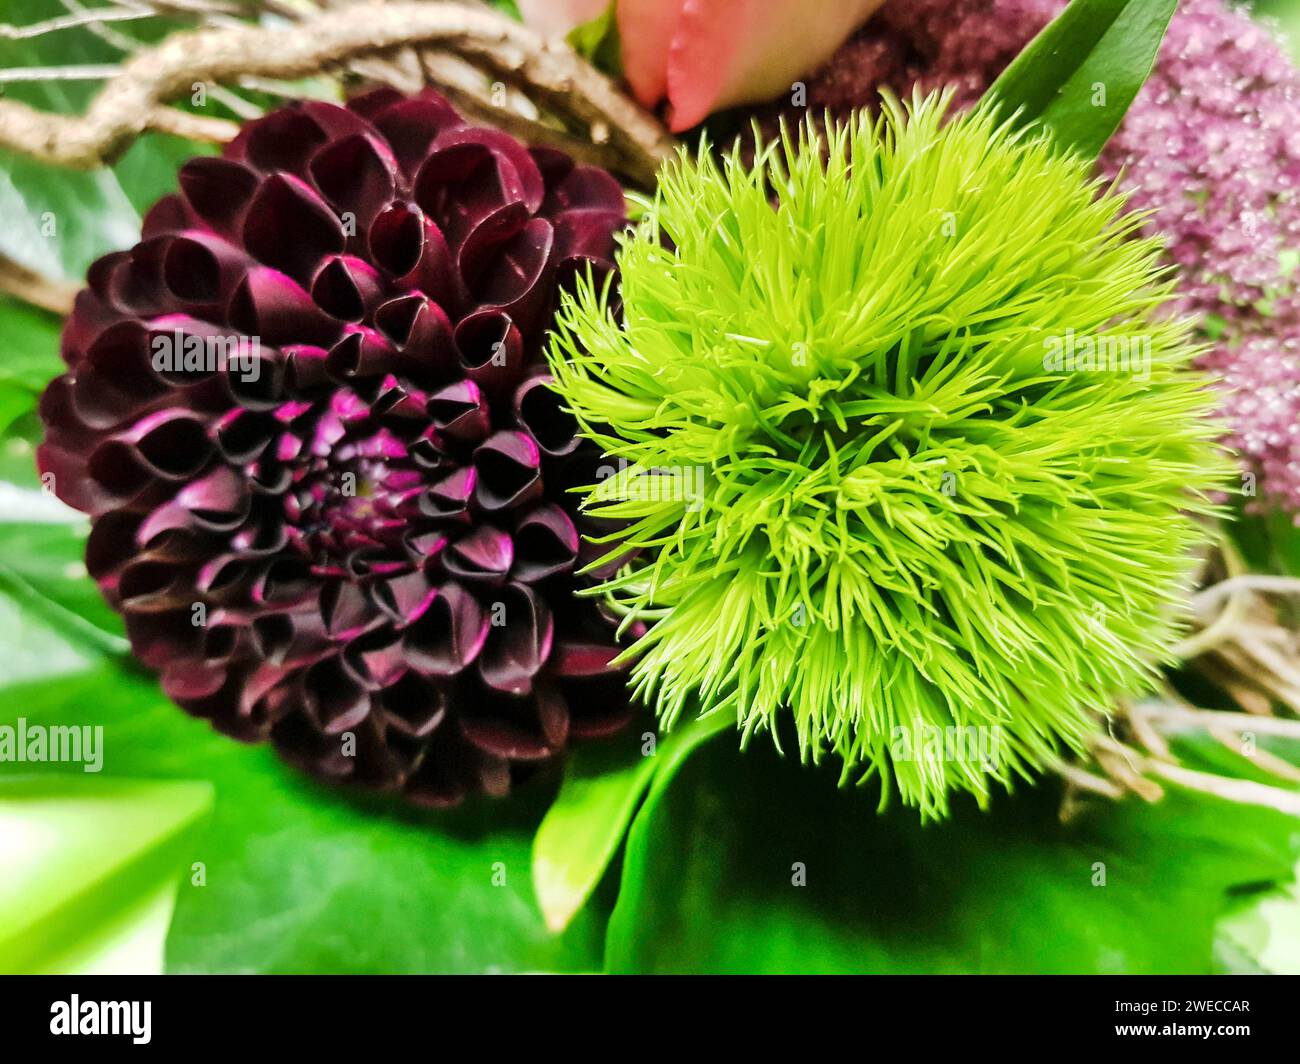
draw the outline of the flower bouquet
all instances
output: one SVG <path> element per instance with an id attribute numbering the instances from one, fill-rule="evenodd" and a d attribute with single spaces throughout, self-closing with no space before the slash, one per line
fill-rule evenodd
<path id="1" fill-rule="evenodd" d="M 1300 80 L 1277 21 L 1212 0 L 852 0 L 528 0 L 500 3 L 143 0 L 98 6 L 42 0 L 0 7 L 0 291 L 0 626 L 0 831 L 33 844 L 0 847 L 0 969 L 11 972 L 339 973 L 510 972 L 1199 973 L 1300 971 L 1300 420 Z"/>

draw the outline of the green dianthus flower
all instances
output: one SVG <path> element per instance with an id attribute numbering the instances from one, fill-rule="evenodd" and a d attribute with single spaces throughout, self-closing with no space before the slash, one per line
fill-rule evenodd
<path id="1" fill-rule="evenodd" d="M 1169 313 L 1170 283 L 1120 195 L 1092 180 L 1088 162 L 1058 153 L 1048 138 L 1017 132 L 983 109 L 946 120 L 947 96 L 886 103 L 882 113 L 763 146 L 753 167 L 702 151 L 665 166 L 657 193 L 619 253 L 621 311 L 611 305 L 611 289 L 582 284 L 563 308 L 551 355 L 557 388 L 586 431 L 619 466 L 591 490 L 590 509 L 621 524 L 615 551 L 639 551 L 602 589 L 624 611 L 655 623 L 635 647 L 634 685 L 669 727 L 686 706 L 735 715 L 746 738 L 789 712 L 804 757 L 840 756 L 846 779 L 878 773 L 927 816 L 942 815 L 957 788 L 986 800 L 991 790 L 1082 744 L 1116 694 L 1146 688 L 1170 654 L 1211 500 L 1227 472 L 1205 379 L 1193 373 L 1189 323 Z"/>

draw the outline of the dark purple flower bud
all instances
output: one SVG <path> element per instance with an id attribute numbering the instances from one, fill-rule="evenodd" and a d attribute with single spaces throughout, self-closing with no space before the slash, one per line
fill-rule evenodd
<path id="1" fill-rule="evenodd" d="M 477 790 L 496 795 L 562 753 L 571 739 L 608 734 L 631 716 L 612 619 L 579 592 L 581 518 L 571 487 L 601 460 L 549 389 L 541 353 L 560 287 L 581 270 L 610 271 L 615 232 L 625 224 L 622 191 L 612 177 L 549 149 L 531 150 L 500 131 L 468 126 L 443 98 L 379 90 L 341 108 L 313 101 L 248 124 L 220 158 L 197 158 L 181 168 L 180 190 L 148 212 L 142 243 L 96 262 L 64 332 L 65 374 L 50 385 L 40 406 L 47 433 L 37 460 L 59 496 L 94 519 L 85 562 L 110 603 L 122 612 L 135 653 L 181 706 L 241 740 L 272 740 L 287 759 L 326 779 L 353 781 L 440 806 Z"/>

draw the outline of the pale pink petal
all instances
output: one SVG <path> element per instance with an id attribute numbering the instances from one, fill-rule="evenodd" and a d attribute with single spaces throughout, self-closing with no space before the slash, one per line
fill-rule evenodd
<path id="1" fill-rule="evenodd" d="M 517 0 L 524 23 L 545 37 L 564 36 L 573 29 L 601 15 L 609 6 L 612 0 Z"/>
<path id="2" fill-rule="evenodd" d="M 743 103 L 761 102 L 790 91 L 794 79 L 812 73 L 884 0 L 838 0 L 835 4 L 811 5 L 805 0 L 684 0 L 669 52 L 667 70 L 667 93 L 671 108 L 670 126 L 674 132 L 689 128 L 716 111 Z"/>
<path id="3" fill-rule="evenodd" d="M 663 99 L 668 89 L 668 59 L 670 46 L 680 19 L 685 0 L 617 0 L 617 17 L 624 75 L 635 96 L 644 106 L 653 107 Z M 721 6 L 731 6 L 724 1 Z"/>

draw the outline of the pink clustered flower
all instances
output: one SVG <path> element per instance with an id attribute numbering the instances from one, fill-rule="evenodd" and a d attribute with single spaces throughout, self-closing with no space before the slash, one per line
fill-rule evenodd
<path id="1" fill-rule="evenodd" d="M 1202 364 L 1222 377 L 1223 411 L 1231 429 L 1227 442 L 1241 454 L 1244 471 L 1258 479 L 1258 502 L 1268 499 L 1300 519 L 1300 301 L 1295 276 L 1300 250 L 1300 76 L 1269 29 L 1218 0 L 1182 0 L 1151 77 L 1101 158 L 1101 168 L 1131 191 L 1133 209 L 1152 211 L 1151 227 L 1167 235 L 1169 259 L 1179 266 L 1183 309 L 1201 316 L 1211 348 Z M 880 86 L 905 94 L 916 83 L 927 89 L 954 84 L 959 105 L 971 105 L 1022 47 L 1064 7 L 1064 0 L 892 0 L 807 83 L 809 107 L 839 111 L 873 101 Z M 1245 477 L 1242 490 L 1251 495 L 1255 480 Z"/>

